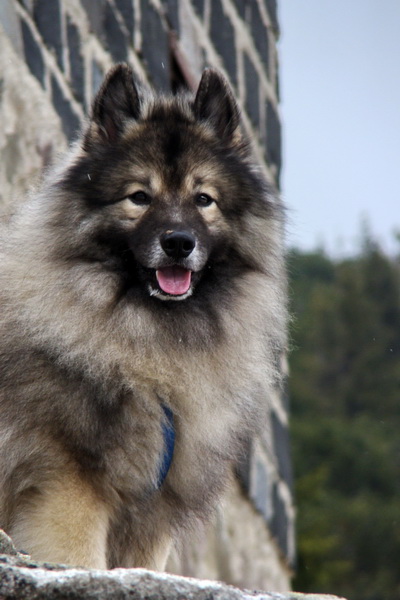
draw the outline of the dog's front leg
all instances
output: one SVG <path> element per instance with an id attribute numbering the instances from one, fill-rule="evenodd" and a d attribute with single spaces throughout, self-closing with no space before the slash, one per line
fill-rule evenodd
<path id="1" fill-rule="evenodd" d="M 165 539 L 160 540 L 155 547 L 153 547 L 151 556 L 142 567 L 158 571 L 164 571 L 172 546 L 172 539 L 168 538 L 163 538 Z"/>
<path id="2" fill-rule="evenodd" d="M 35 560 L 66 564 L 78 567 L 107 569 L 107 540 L 109 517 L 106 506 L 101 502 L 90 486 L 75 473 L 64 472 L 39 489 L 35 494 L 23 500 L 15 510 L 10 531 L 9 532 L 17 548 L 26 552 Z"/>
<path id="3" fill-rule="evenodd" d="M 172 537 L 165 534 L 153 541 L 142 532 L 141 535 L 140 544 L 132 543 L 127 543 L 121 549 L 121 553 L 116 565 L 125 568 L 142 568 L 161 572 L 165 570 L 166 564 L 173 545 Z"/>

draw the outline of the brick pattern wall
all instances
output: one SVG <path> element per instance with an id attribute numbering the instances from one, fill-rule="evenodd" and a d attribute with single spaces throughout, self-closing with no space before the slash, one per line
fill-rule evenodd
<path id="1" fill-rule="evenodd" d="M 281 129 L 279 113 L 279 92 L 277 42 L 279 35 L 276 0 L 0 0 L 0 201 L 6 204 L 24 195 L 43 167 L 76 136 L 105 73 L 114 62 L 129 61 L 138 78 L 158 89 L 176 92 L 180 87 L 195 88 L 204 67 L 215 66 L 223 70 L 233 87 L 244 114 L 244 124 L 254 140 L 254 152 L 261 162 L 270 181 L 278 188 L 281 163 Z M 260 566 L 260 575 L 252 577 L 227 575 L 227 567 L 207 567 L 207 552 L 212 555 L 211 545 L 218 546 L 216 561 L 222 564 L 221 553 L 229 554 L 235 559 L 235 550 L 229 541 L 229 533 L 237 529 L 224 518 L 228 511 L 218 513 L 213 531 L 214 541 L 206 538 L 206 548 L 197 563 L 173 560 L 173 568 L 182 573 L 231 579 L 233 583 L 256 587 L 267 587 L 275 582 L 275 589 L 288 587 L 289 573 L 294 561 L 294 517 L 291 466 L 288 435 L 288 410 L 281 392 L 277 389 L 274 397 L 269 398 L 270 417 L 262 437 L 251 442 L 246 459 L 238 469 L 238 477 L 251 513 L 246 513 L 258 530 L 260 517 L 265 529 L 257 543 L 266 545 L 275 565 L 276 578 L 269 573 L 269 565 Z M 249 548 L 247 560 L 254 560 L 258 550 Z M 243 513 L 243 506 L 231 519 L 238 520 Z M 242 558 L 247 549 L 241 548 Z"/>

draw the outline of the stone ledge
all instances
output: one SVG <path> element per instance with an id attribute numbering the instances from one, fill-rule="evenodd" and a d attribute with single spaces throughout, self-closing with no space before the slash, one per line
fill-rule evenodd
<path id="1" fill-rule="evenodd" d="M 243 590 L 217 582 L 183 577 L 140 569 L 116 569 L 108 571 L 75 569 L 60 565 L 33 562 L 28 556 L 16 551 L 10 538 L 0 531 L 0 598 L 7 600 L 102 600 L 107 599 L 128 600 L 335 600 L 334 596 L 320 595 L 307 595 L 296 593 L 272 593 Z"/>
<path id="2" fill-rule="evenodd" d="M 116 569 L 109 571 L 72 569 L 59 565 L 38 564 L 24 558 L 0 555 L 0 597 L 5 599 L 44 600 L 50 598 L 54 600 L 100 600 L 104 599 L 133 600 L 303 600 L 333 600 L 334 596 L 318 595 L 306 595 L 295 593 L 288 594 L 244 591 L 218 582 L 199 580 L 139 569 Z"/>

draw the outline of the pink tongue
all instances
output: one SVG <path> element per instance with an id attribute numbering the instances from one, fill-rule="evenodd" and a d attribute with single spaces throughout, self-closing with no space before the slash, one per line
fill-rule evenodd
<path id="1" fill-rule="evenodd" d="M 191 283 L 191 271 L 178 266 L 172 266 L 163 268 L 156 271 L 156 275 L 159 286 L 164 292 L 173 295 L 180 295 L 184 294 L 189 290 Z"/>

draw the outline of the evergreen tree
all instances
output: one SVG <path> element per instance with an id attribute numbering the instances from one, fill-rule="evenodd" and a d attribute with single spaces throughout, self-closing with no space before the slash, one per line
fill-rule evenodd
<path id="1" fill-rule="evenodd" d="M 292 438 L 298 512 L 298 571 L 294 586 L 301 591 L 341 594 L 355 600 L 398 600 L 400 593 L 399 557 L 400 553 L 400 416 L 400 279 L 398 262 L 385 256 L 371 239 L 365 235 L 360 256 L 335 262 L 322 252 L 308 254 L 292 251 L 289 256 L 291 300 L 294 317 L 292 329 L 292 350 L 290 360 L 290 394 L 292 405 Z"/>

